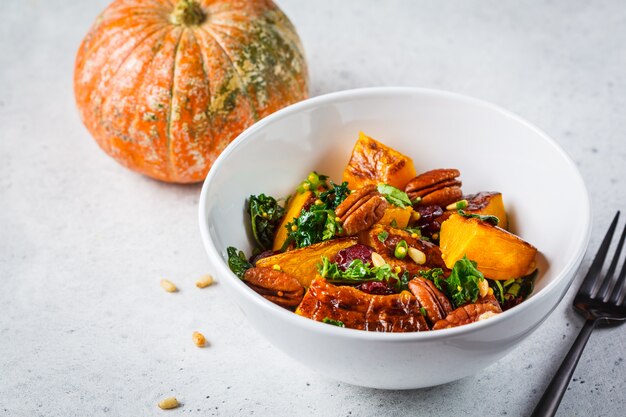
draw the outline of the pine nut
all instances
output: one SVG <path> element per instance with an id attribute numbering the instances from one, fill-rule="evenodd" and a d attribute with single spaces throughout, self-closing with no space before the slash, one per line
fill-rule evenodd
<path id="1" fill-rule="evenodd" d="M 196 286 L 199 288 L 204 288 L 210 286 L 214 283 L 214 278 L 210 275 L 204 275 L 197 281 L 196 282 Z"/>
<path id="2" fill-rule="evenodd" d="M 170 409 L 177 408 L 180 404 L 176 398 L 174 397 L 167 397 L 159 402 L 158 404 L 159 408 L 164 409 Z"/>
<path id="3" fill-rule="evenodd" d="M 413 212 L 412 215 L 412 217 L 414 221 L 418 221 L 421 217 L 421 214 L 418 212 Z"/>
<path id="4" fill-rule="evenodd" d="M 489 292 L 489 290 L 490 288 L 486 279 L 482 279 L 484 280 L 478 282 L 479 293 L 480 297 L 482 297 L 486 296 Z"/>
<path id="5" fill-rule="evenodd" d="M 196 331 L 194 331 L 192 335 L 192 339 L 196 346 L 200 347 L 204 347 L 206 344 L 206 339 L 203 334 Z"/>
<path id="6" fill-rule="evenodd" d="M 422 265 L 426 262 L 426 255 L 421 251 L 415 248 L 411 247 L 409 247 L 408 252 L 409 257 L 417 264 Z"/>
<path id="7" fill-rule="evenodd" d="M 166 279 L 162 279 L 160 282 L 161 287 L 166 291 L 172 293 L 172 292 L 176 292 L 179 290 L 178 289 L 175 284 L 170 281 Z"/>
<path id="8" fill-rule="evenodd" d="M 371 257 L 372 259 L 372 263 L 374 267 L 378 267 L 382 266 L 386 264 L 386 262 L 383 257 L 379 254 L 375 252 L 373 252 Z"/>

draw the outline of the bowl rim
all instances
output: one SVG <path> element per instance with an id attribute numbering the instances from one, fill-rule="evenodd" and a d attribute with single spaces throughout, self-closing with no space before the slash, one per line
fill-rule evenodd
<path id="1" fill-rule="evenodd" d="M 220 276 L 232 281 L 233 286 L 249 301 L 295 326 L 299 326 L 308 331 L 331 336 L 347 337 L 352 339 L 376 341 L 402 341 L 406 342 L 423 341 L 431 341 L 454 336 L 460 336 L 496 325 L 514 315 L 523 313 L 537 304 L 554 292 L 561 282 L 569 277 L 563 295 L 567 290 L 576 276 L 575 270 L 580 264 L 586 252 L 591 232 L 591 202 L 587 188 L 580 172 L 571 158 L 554 139 L 534 125 L 517 115 L 499 106 L 483 100 L 462 94 L 436 89 L 416 87 L 390 86 L 388 87 L 370 87 L 337 91 L 313 97 L 285 107 L 251 125 L 236 137 L 222 152 L 213 164 L 202 186 L 198 209 L 201 237 L 210 261 L 218 267 Z M 205 216 L 207 205 L 207 196 L 213 180 L 231 153 L 258 131 L 269 125 L 300 111 L 339 100 L 390 95 L 428 95 L 441 97 L 488 109 L 511 119 L 537 134 L 555 149 L 576 174 L 574 180 L 581 189 L 585 197 L 581 203 L 584 217 L 578 220 L 586 222 L 578 238 L 579 244 L 565 266 L 547 286 L 522 303 L 489 319 L 452 328 L 423 332 L 391 333 L 373 332 L 333 326 L 300 316 L 269 301 L 252 290 L 230 270 L 222 254 L 216 247 L 209 234 L 209 223 Z M 560 302 L 560 299 L 537 324 L 546 319 Z"/>

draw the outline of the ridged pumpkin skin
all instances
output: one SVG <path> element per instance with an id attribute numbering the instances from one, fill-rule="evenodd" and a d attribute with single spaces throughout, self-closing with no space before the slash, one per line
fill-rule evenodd
<path id="1" fill-rule="evenodd" d="M 168 182 L 189 183 L 203 180 L 212 164 L 223 149 L 243 130 L 259 119 L 287 105 L 308 98 L 307 68 L 300 41 L 290 21 L 271 0 L 202 0 L 194 1 L 156 0 L 116 0 L 99 16 L 80 46 L 75 63 L 74 84 L 76 100 L 83 122 L 102 149 L 125 166 L 144 174 Z"/>

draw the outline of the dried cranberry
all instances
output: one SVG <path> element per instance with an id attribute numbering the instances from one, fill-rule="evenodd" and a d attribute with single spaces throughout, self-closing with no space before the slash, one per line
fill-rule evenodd
<path id="1" fill-rule="evenodd" d="M 360 244 L 356 244 L 356 245 L 340 250 L 335 257 L 335 261 L 340 269 L 344 271 L 347 269 L 352 261 L 358 259 L 362 261 L 365 264 L 371 263 L 371 256 L 374 251 L 371 247 L 364 245 Z"/>
<path id="2" fill-rule="evenodd" d="M 435 205 L 431 205 L 427 206 L 418 206 L 416 209 L 420 215 L 420 219 L 418 220 L 417 224 L 421 231 L 424 236 L 430 237 L 434 234 L 439 233 L 441 226 L 440 222 L 435 219 L 439 218 L 442 214 L 443 216 L 443 211 L 442 207 Z"/>
<path id="3" fill-rule="evenodd" d="M 395 293 L 394 289 L 386 283 L 377 281 L 373 281 L 371 282 L 366 282 L 358 285 L 356 288 L 366 293 L 376 295 L 386 295 Z"/>
<path id="4" fill-rule="evenodd" d="M 271 256 L 275 254 L 275 252 L 270 250 L 266 250 L 255 255 L 253 255 L 249 258 L 249 262 L 254 266 L 260 259 L 265 258 Z"/>
<path id="5" fill-rule="evenodd" d="M 428 223 L 442 215 L 443 215 L 443 211 L 442 207 L 435 205 L 428 205 L 426 206 L 417 206 L 416 211 L 420 214 L 420 218 L 418 224 L 424 223 Z"/>

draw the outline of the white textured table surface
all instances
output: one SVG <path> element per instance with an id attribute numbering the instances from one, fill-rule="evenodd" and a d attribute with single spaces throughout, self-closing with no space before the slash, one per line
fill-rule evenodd
<path id="1" fill-rule="evenodd" d="M 196 278 L 210 269 L 200 241 L 196 218 L 199 186 L 175 186 L 158 183 L 125 170 L 101 152 L 81 124 L 74 106 L 72 87 L 73 60 L 80 40 L 107 1 L 3 0 L 0 4 L 0 377 L 0 416 L 118 416 L 163 415 L 155 403 L 165 395 L 175 394 L 185 405 L 167 415 L 380 416 L 421 415 L 528 415 L 583 323 L 571 308 L 572 290 L 540 329 L 510 355 L 475 376 L 439 387 L 414 391 L 388 392 L 349 386 L 310 372 L 272 347 L 254 331 L 218 285 L 201 291 L 193 286 Z M 291 18 L 303 40 L 309 62 L 312 95 L 361 86 L 396 85 L 422 86 L 456 91 L 492 101 L 521 115 L 551 134 L 576 161 L 593 197 L 593 237 L 583 267 L 587 267 L 616 208 L 626 208 L 626 8 L 619 1 L 388 1 L 282 1 L 278 3 Z M 626 410 L 626 327 L 594 332 L 561 406 L 559 416 L 619 416 Z M 198 350 L 189 339 L 193 330 L 203 331 L 212 346 Z M 159 278 L 168 277 L 182 288 L 178 294 L 166 294 L 159 286 Z"/>

